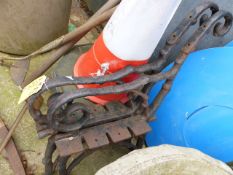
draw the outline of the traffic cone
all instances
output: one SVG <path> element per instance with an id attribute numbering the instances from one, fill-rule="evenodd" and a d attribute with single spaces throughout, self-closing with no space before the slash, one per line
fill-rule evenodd
<path id="1" fill-rule="evenodd" d="M 182 0 L 123 0 L 112 16 L 101 34 L 97 39 L 89 51 L 83 54 L 77 61 L 74 68 L 74 76 L 80 77 L 101 76 L 113 73 L 120 70 L 129 65 L 134 66 L 142 65 L 147 63 L 153 52 L 159 42 L 178 7 Z M 103 105 L 111 101 L 119 101 L 123 103 L 128 102 L 127 94 L 107 94 L 109 95 L 92 96 L 86 97 L 94 102 Z M 82 85 L 78 85 L 78 88 L 98 88 L 117 85 L 113 82 L 110 82 L 99 85 L 100 84 Z M 129 82 L 138 78 L 138 74 L 132 74 L 122 79 L 125 82 Z"/>

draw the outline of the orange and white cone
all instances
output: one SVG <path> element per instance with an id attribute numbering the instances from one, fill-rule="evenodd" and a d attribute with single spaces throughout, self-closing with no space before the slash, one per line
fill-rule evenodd
<path id="1" fill-rule="evenodd" d="M 74 69 L 74 76 L 80 77 L 101 76 L 118 71 L 129 65 L 134 66 L 138 66 L 146 63 L 153 53 L 154 50 L 159 42 L 178 7 L 182 0 L 122 0 L 122 1 L 106 25 L 101 35 L 97 39 L 90 50 L 83 54 L 76 63 Z M 128 99 L 126 94 L 108 94 L 110 95 L 93 96 L 87 97 L 94 102 L 103 105 L 111 101 L 120 101 L 124 104 Z M 78 88 L 96 88 L 115 85 L 114 81 L 100 85 L 78 85 Z M 137 75 L 133 74 L 123 79 L 124 82 L 128 82 L 137 78 Z"/>

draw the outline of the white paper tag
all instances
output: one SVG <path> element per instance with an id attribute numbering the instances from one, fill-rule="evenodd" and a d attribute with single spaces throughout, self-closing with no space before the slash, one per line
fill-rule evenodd
<path id="1" fill-rule="evenodd" d="M 26 100 L 32 95 L 38 92 L 39 92 L 44 84 L 47 78 L 45 75 L 42 76 L 36 79 L 25 87 L 26 88 L 23 88 L 21 95 L 19 99 L 18 104 L 19 104 Z"/>

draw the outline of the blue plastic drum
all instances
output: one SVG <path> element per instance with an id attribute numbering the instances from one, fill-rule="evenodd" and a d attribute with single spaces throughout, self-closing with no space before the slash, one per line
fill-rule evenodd
<path id="1" fill-rule="evenodd" d="M 233 47 L 233 41 L 229 43 L 225 46 L 229 47 Z"/>
<path id="2" fill-rule="evenodd" d="M 157 120 L 151 123 L 152 131 L 146 137 L 146 139 L 148 146 L 153 146 L 163 144 L 171 144 L 180 146 L 196 148 L 213 157 L 226 162 L 233 162 L 233 47 L 225 47 L 223 48 L 215 48 L 196 52 L 190 55 L 175 79 L 174 84 L 169 94 L 165 98 L 158 110 L 156 114 Z M 150 93 L 150 102 L 154 99 L 161 87 L 162 81 L 154 86 Z"/>

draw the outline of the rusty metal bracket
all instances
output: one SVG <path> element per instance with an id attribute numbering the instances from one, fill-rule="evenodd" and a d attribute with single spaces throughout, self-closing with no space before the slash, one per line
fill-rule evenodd
<path id="1" fill-rule="evenodd" d="M 126 117 L 138 111 L 148 111 L 147 115 L 148 119 L 155 111 L 158 107 L 158 105 L 163 97 L 164 89 L 156 99 L 152 106 L 142 106 L 142 96 L 138 95 L 135 95 L 134 91 L 143 87 L 144 87 L 142 91 L 146 94 L 150 90 L 151 85 L 161 80 L 168 80 L 164 86 L 169 87 L 169 81 L 171 83 L 185 59 L 190 52 L 194 51 L 199 42 L 209 31 L 211 27 L 214 28 L 213 33 L 214 36 L 221 36 L 228 32 L 231 27 L 232 21 L 232 17 L 230 13 L 222 11 L 217 11 L 219 10 L 217 5 L 213 3 L 205 3 L 198 7 L 191 12 L 190 13 L 171 35 L 163 49 L 161 50 L 160 55 L 157 60 L 152 63 L 137 67 L 133 67 L 129 66 L 113 74 L 93 78 L 79 77 L 59 77 L 55 79 L 52 79 L 46 82 L 41 91 L 34 95 L 29 100 L 29 112 L 37 123 L 39 128 L 43 130 L 48 130 L 50 135 L 53 129 L 54 132 L 69 132 L 81 129 L 85 124 L 86 120 L 84 121 L 71 122 L 62 120 L 65 116 L 62 110 L 66 105 L 76 99 L 90 96 L 106 94 L 127 92 L 134 95 L 128 95 L 135 100 L 131 100 L 132 105 L 129 110 L 132 113 L 121 114 Z M 42 115 L 41 111 L 33 108 L 33 104 L 36 99 L 41 96 L 42 93 L 48 90 L 58 87 L 70 85 L 85 84 L 99 84 L 107 82 L 115 82 L 132 73 L 137 73 L 141 76 L 135 81 L 102 88 L 86 88 L 80 89 L 74 92 L 64 92 L 52 97 L 54 100 L 49 99 L 48 106 L 48 110 L 46 116 Z M 187 30 L 193 25 L 198 22 L 200 23 L 200 27 L 193 35 L 180 52 L 175 61 L 175 63 L 171 70 L 165 73 L 161 73 L 161 70 L 166 66 L 169 56 L 170 51 L 175 48 L 176 45 Z M 90 113 L 91 109 L 85 108 L 80 104 L 78 104 L 77 110 L 82 111 L 89 117 L 85 117 L 88 120 L 95 117 Z M 107 116 L 115 116 L 116 119 L 120 114 L 113 113 L 108 113 Z M 212 12 L 210 17 L 205 14 L 206 9 Z M 225 19 L 225 24 L 220 25 L 220 19 Z"/>
<path id="2" fill-rule="evenodd" d="M 205 36 L 209 34 L 215 37 L 220 37 L 224 35 L 231 29 L 233 17 L 231 13 L 220 10 L 216 4 L 210 2 L 206 2 L 192 10 L 189 14 L 175 30 L 168 39 L 158 58 L 153 62 L 141 66 L 135 67 L 129 66 L 115 73 L 108 75 L 96 77 L 60 77 L 48 80 L 39 92 L 28 99 L 29 111 L 36 123 L 39 136 L 43 137 L 51 135 L 46 149 L 45 160 L 46 174 L 51 174 L 55 167 L 55 162 L 52 161 L 52 157 L 55 150 L 59 153 L 57 160 L 59 174 L 70 174 L 71 170 L 87 155 L 97 149 L 110 144 L 120 144 L 132 149 L 142 146 L 142 138 L 151 129 L 147 123 L 151 120 L 163 99 L 172 87 L 172 83 L 189 53 L 193 52 Z M 87 105 L 79 101 L 82 97 L 109 94 L 116 94 L 119 93 L 128 93 L 129 101 L 125 104 L 117 103 L 121 107 L 115 108 L 110 104 L 104 106 L 105 110 L 99 113 L 94 110 L 96 104 L 91 105 Z M 36 100 L 41 97 L 44 92 L 59 87 L 81 84 L 101 84 L 108 82 L 114 82 L 118 85 L 99 88 L 84 88 L 71 92 L 54 93 L 47 101 L 48 109 L 44 115 L 39 109 L 34 107 Z M 199 26 L 188 40 L 181 50 L 177 50 L 178 55 L 173 64 L 172 68 L 166 72 L 161 72 L 169 62 L 169 57 L 172 50 L 176 49 L 176 45 L 184 35 L 194 24 L 199 24 Z M 165 80 L 162 88 L 151 105 L 147 105 L 147 95 L 151 86 L 161 80 Z M 140 75 L 139 78 L 131 82 L 125 83 L 119 80 L 134 72 Z M 68 165 L 66 165 L 71 155 L 78 154 L 76 159 Z M 136 145 L 131 143 L 132 138 L 139 141 Z"/>
<path id="3" fill-rule="evenodd" d="M 144 121 L 141 117 L 137 116 L 138 117 L 132 117 L 125 119 L 119 120 L 115 122 L 108 123 L 81 130 L 77 135 L 75 134 L 68 137 L 65 134 L 65 139 L 63 135 L 57 135 L 55 139 L 55 143 L 57 147 L 58 152 L 60 156 L 70 156 L 68 155 L 79 153 L 84 151 L 88 149 L 94 149 L 102 147 L 110 144 L 111 143 L 117 143 L 130 139 L 134 137 L 138 137 L 145 134 L 151 130 L 151 129 L 146 120 L 145 118 Z"/>
<path id="4" fill-rule="evenodd" d="M 26 173 L 22 162 L 20 158 L 19 154 L 15 145 L 12 139 L 11 139 L 5 148 L 5 152 L 3 152 L 4 157 L 7 159 L 14 173 L 14 174 L 21 175 L 26 175 Z M 0 138 L 4 138 L 6 137 L 8 133 L 8 129 L 7 128 L 1 119 L 0 120 Z"/>
<path id="5" fill-rule="evenodd" d="M 91 154 L 95 151 L 100 148 L 102 148 L 110 144 L 107 140 L 105 136 L 101 135 L 96 137 L 92 135 L 93 136 L 89 137 L 86 134 L 88 144 L 93 146 L 96 148 L 90 148 L 85 147 L 85 143 L 81 143 L 80 138 L 81 137 L 68 135 L 67 136 L 63 135 L 58 135 L 60 136 L 52 136 L 49 138 L 47 146 L 43 163 L 44 163 L 45 167 L 45 175 L 49 175 L 52 174 L 56 170 L 58 171 L 60 175 L 69 175 L 75 167 L 76 166 L 87 156 Z M 140 136 L 133 139 L 137 142 L 133 143 L 131 139 L 127 139 L 120 142 L 117 142 L 118 145 L 125 147 L 132 151 L 133 150 L 142 148 L 144 144 L 144 136 Z M 59 155 L 53 163 L 52 158 L 53 157 L 56 150 L 58 150 Z M 71 162 L 68 165 L 68 161 L 71 157 L 71 155 L 75 155 L 75 158 L 73 157 Z M 104 141 L 104 143 L 99 144 L 101 143 L 99 142 Z M 92 131 L 87 131 L 90 132 Z M 66 150 L 68 151 L 63 151 Z"/>

